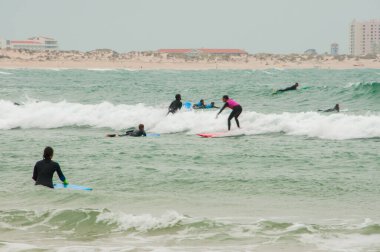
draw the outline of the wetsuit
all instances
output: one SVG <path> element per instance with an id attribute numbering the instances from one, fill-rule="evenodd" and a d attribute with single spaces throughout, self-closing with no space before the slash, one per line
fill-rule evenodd
<path id="1" fill-rule="evenodd" d="M 168 114 L 170 113 L 174 113 L 173 114 L 175 113 L 182 108 L 182 102 L 179 100 L 174 100 L 170 105 L 168 111 L 169 109 Z"/>
<path id="2" fill-rule="evenodd" d="M 335 107 L 333 108 L 332 108 L 325 110 L 319 110 L 317 111 L 324 112 L 336 112 L 334 111 L 339 112 L 339 109 Z"/>
<path id="3" fill-rule="evenodd" d="M 292 86 L 284 89 L 280 89 L 275 92 L 284 92 L 294 90 L 296 90 L 298 86 L 299 85 L 295 84 Z"/>
<path id="4" fill-rule="evenodd" d="M 142 136 L 146 136 L 146 132 L 143 130 L 135 129 L 137 130 L 131 130 L 126 132 L 126 136 L 138 137 Z"/>
<path id="5" fill-rule="evenodd" d="M 238 127 L 240 128 L 240 126 L 238 118 L 240 115 L 242 111 L 242 107 L 237 102 L 232 99 L 228 99 L 225 103 L 223 107 L 221 109 L 218 114 L 219 114 L 227 107 L 228 107 L 233 110 L 232 111 L 229 116 L 228 119 L 228 130 L 230 130 L 231 126 L 231 119 L 234 118 Z"/>
<path id="6" fill-rule="evenodd" d="M 58 176 L 63 183 L 65 181 L 65 177 L 61 170 L 59 165 L 58 163 L 51 160 L 45 159 L 42 160 L 37 162 L 34 167 L 33 175 L 32 179 L 36 181 L 35 185 L 43 185 L 54 189 L 52 179 L 55 172 L 57 172 Z"/>

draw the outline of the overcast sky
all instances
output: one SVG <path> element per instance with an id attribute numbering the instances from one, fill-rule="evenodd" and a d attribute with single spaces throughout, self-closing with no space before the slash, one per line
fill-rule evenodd
<path id="1" fill-rule="evenodd" d="M 22 39 L 37 35 L 49 36 L 58 40 L 62 50 L 90 50 L 98 48 L 109 48 L 121 52 L 136 50 L 154 50 L 162 48 L 241 48 L 253 53 L 263 52 L 282 53 L 298 53 L 310 48 L 314 48 L 321 53 L 328 51 L 332 42 L 339 42 L 341 53 L 348 53 L 349 23 L 354 20 L 380 19 L 380 0 L 186 0 L 31 0 L 0 0 L 0 37 L 8 39 Z"/>

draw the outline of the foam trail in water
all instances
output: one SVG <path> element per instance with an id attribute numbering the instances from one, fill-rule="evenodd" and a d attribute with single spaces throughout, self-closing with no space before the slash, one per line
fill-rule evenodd
<path id="1" fill-rule="evenodd" d="M 142 104 L 132 105 L 114 105 L 108 102 L 103 102 L 99 104 L 89 104 L 71 103 L 64 101 L 56 103 L 42 101 L 37 103 L 30 100 L 22 106 L 16 106 L 10 101 L 0 100 L 0 129 L 5 130 L 16 128 L 52 128 L 76 126 L 81 126 L 101 128 L 111 128 L 115 130 L 121 130 L 129 127 L 136 126 L 140 123 L 144 123 L 148 131 L 160 133 L 177 133 L 184 132 L 191 134 L 210 132 L 226 131 L 228 112 L 224 112 L 218 119 L 215 118 L 217 111 L 192 111 L 188 112 L 182 111 L 174 115 L 166 115 L 167 111 L 166 107 L 150 107 Z M 232 123 L 233 131 L 242 134 L 249 135 L 275 133 L 284 133 L 288 135 L 315 137 L 325 139 L 333 139 L 342 140 L 347 139 L 380 137 L 380 115 L 348 115 L 343 113 L 337 114 L 324 114 L 312 112 L 270 114 L 264 114 L 251 111 L 243 111 L 240 120 L 242 129 L 237 129 L 233 119 Z"/>

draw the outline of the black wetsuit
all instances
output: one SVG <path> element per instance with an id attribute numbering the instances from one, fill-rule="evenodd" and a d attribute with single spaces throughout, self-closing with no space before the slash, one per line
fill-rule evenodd
<path id="1" fill-rule="evenodd" d="M 325 110 L 317 110 L 320 112 L 339 112 L 339 108 L 338 110 L 335 106 L 334 108 L 332 108 Z"/>
<path id="2" fill-rule="evenodd" d="M 138 137 L 142 136 L 146 136 L 146 133 L 143 129 L 142 131 L 138 129 L 134 130 L 131 130 L 126 132 L 126 136 Z"/>
<path id="3" fill-rule="evenodd" d="M 296 90 L 298 86 L 299 85 L 295 84 L 292 86 L 284 89 L 280 89 L 275 92 L 284 92 L 294 90 Z"/>
<path id="4" fill-rule="evenodd" d="M 57 173 L 59 177 L 62 182 L 65 181 L 65 177 L 60 168 L 60 167 L 58 163 L 51 160 L 45 159 L 42 160 L 37 162 L 34 167 L 33 175 L 32 179 L 36 181 L 35 185 L 43 185 L 54 189 L 52 179 L 55 172 L 57 172 Z"/>
<path id="5" fill-rule="evenodd" d="M 182 108 L 182 102 L 179 100 L 174 100 L 170 105 L 168 110 L 168 114 L 171 113 L 175 114 L 173 113 L 175 113 Z"/>

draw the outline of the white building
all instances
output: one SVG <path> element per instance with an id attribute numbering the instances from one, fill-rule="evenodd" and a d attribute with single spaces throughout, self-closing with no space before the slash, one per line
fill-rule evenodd
<path id="1" fill-rule="evenodd" d="M 7 48 L 7 43 L 6 45 L 7 41 L 5 39 L 1 38 L 0 39 L 0 49 L 4 49 Z"/>
<path id="2" fill-rule="evenodd" d="M 336 43 L 332 43 L 331 46 L 331 55 L 332 55 L 334 56 L 339 54 L 339 45 Z"/>
<path id="3" fill-rule="evenodd" d="M 373 20 L 361 22 L 355 20 L 351 23 L 350 30 L 350 51 L 351 55 L 355 55 L 358 56 L 363 55 L 380 53 L 380 20 Z"/>
<path id="4" fill-rule="evenodd" d="M 33 37 L 26 40 L 10 40 L 6 45 L 7 48 L 18 49 L 39 50 L 58 50 L 58 43 L 55 39 L 44 37 Z"/>

